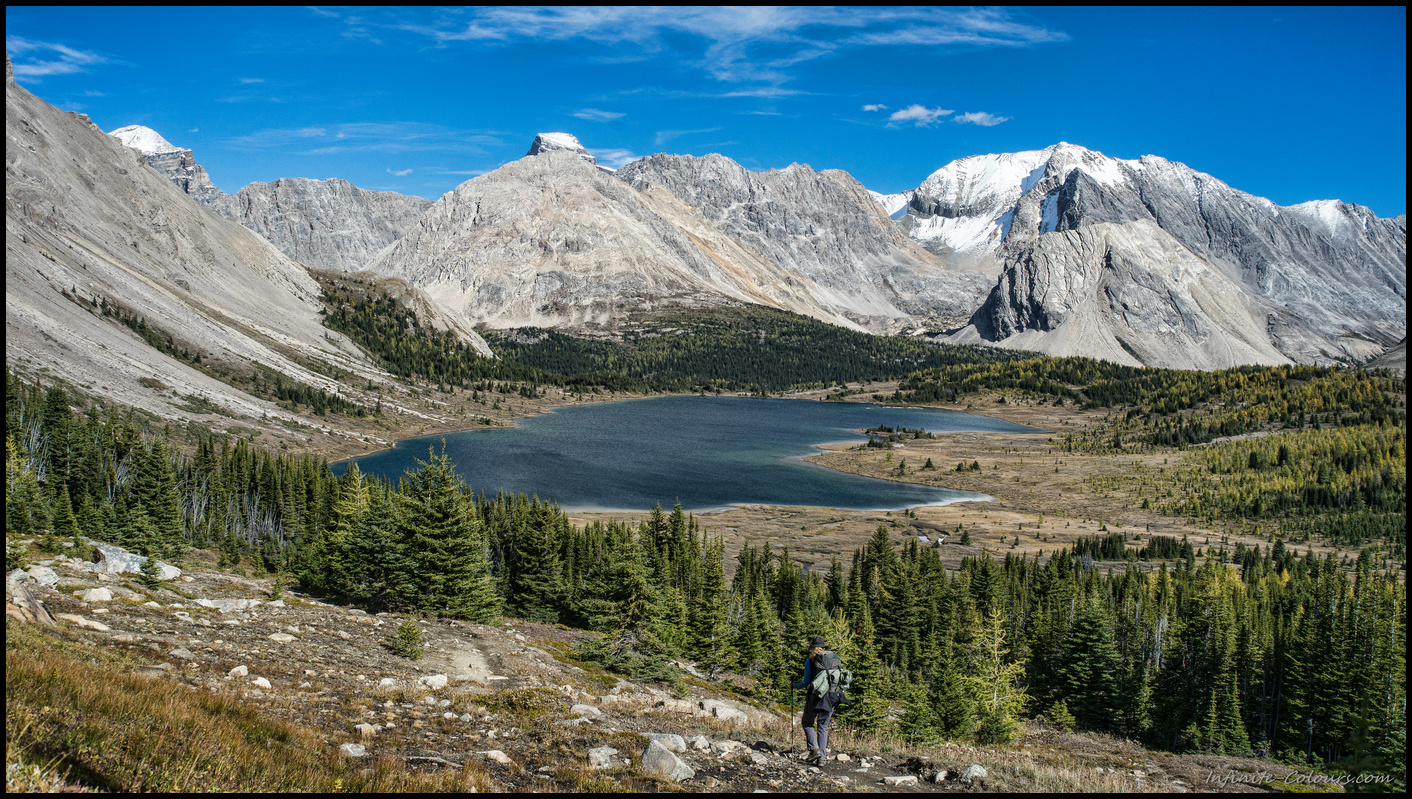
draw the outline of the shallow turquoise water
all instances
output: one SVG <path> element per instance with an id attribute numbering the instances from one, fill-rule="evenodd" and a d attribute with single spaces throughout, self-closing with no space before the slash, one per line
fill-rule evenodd
<path id="1" fill-rule="evenodd" d="M 819 443 L 867 440 L 855 431 L 883 424 L 937 432 L 988 431 L 1024 431 L 1032 429 L 995 419 L 939 409 L 894 409 L 872 405 L 729 397 L 675 396 L 561 408 L 548 414 L 518 420 L 514 428 L 485 429 L 403 440 L 393 449 L 356 459 L 362 471 L 396 479 L 445 440 L 447 453 L 471 489 L 491 495 L 502 490 L 557 501 L 563 508 L 648 510 L 658 502 L 666 509 L 679 500 L 688 511 L 742 504 L 797 505 L 883 510 L 982 499 L 984 495 L 846 474 L 802 461 Z M 908 457 L 904 448 L 894 458 Z M 909 461 L 910 470 L 923 465 Z"/>

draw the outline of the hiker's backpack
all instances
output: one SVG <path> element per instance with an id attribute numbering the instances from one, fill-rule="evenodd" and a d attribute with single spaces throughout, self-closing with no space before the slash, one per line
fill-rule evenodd
<path id="1" fill-rule="evenodd" d="M 852 672 L 843 667 L 837 653 L 830 651 L 823 651 L 813 657 L 814 676 L 810 684 L 810 688 L 818 699 L 819 705 L 831 710 L 836 706 L 848 704 L 845 691 L 850 687 L 853 676 Z"/>

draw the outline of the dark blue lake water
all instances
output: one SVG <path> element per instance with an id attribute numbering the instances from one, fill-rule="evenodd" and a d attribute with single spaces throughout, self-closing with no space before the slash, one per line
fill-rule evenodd
<path id="1" fill-rule="evenodd" d="M 816 452 L 817 443 L 867 440 L 855 431 L 885 424 L 937 432 L 1031 430 L 1001 420 L 938 409 L 894 409 L 871 405 L 769 399 L 675 396 L 577 406 L 518 420 L 514 428 L 483 429 L 403 440 L 393 449 L 355 459 L 363 472 L 396 479 L 445 439 L 447 453 L 471 489 L 491 495 L 501 490 L 557 501 L 563 508 L 582 510 L 649 510 L 658 502 L 666 509 L 679 500 L 688 511 L 742 504 L 799 505 L 882 510 L 982 499 L 980 494 L 850 475 L 806 462 L 801 457 Z M 334 467 L 341 474 L 348 461 Z"/>

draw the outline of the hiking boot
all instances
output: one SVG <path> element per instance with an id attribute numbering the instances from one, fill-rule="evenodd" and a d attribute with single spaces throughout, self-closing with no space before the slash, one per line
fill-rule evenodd
<path id="1" fill-rule="evenodd" d="M 805 762 L 809 765 L 820 765 L 822 761 L 822 755 L 817 751 L 811 750 Z"/>

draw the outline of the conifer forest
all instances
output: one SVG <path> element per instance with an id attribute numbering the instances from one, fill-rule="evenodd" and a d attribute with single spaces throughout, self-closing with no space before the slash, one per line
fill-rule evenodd
<path id="1" fill-rule="evenodd" d="M 967 557 L 958 569 L 944 568 L 937 544 L 895 543 L 885 526 L 863 547 L 808 571 L 771 542 L 748 543 L 730 563 L 722 539 L 680 508 L 656 510 L 641 523 L 594 522 L 578 527 L 555 505 L 525 496 L 476 494 L 435 449 L 396 482 L 365 477 L 354 464 L 340 477 L 315 456 L 267 451 L 237 437 L 206 435 L 183 439 L 118 409 L 6 376 L 6 533 L 39 537 L 49 550 L 94 538 L 175 562 L 193 548 L 218 550 L 224 567 L 244 563 L 295 579 L 303 588 L 362 607 L 485 622 L 511 617 L 602 632 L 573 656 L 636 678 L 678 684 L 680 657 L 710 675 L 738 674 L 737 684 L 761 701 L 787 702 L 808 639 L 822 634 L 856 676 L 842 720 L 861 729 L 891 727 L 915 742 L 1010 742 L 1022 717 L 1124 736 L 1167 750 L 1254 754 L 1317 767 L 1371 761 L 1406 775 L 1405 381 L 1388 373 L 1309 367 L 1248 367 L 1211 373 L 1129 368 L 1083 359 L 1019 358 L 928 366 L 903 380 L 894 401 L 951 403 L 980 389 L 1119 410 L 1111 426 L 1061 442 L 1074 451 L 1161 449 L 1190 456 L 1161 474 L 1126 475 L 1163 514 L 1230 519 L 1271 531 L 1268 547 L 1205 547 L 1157 535 L 1137 545 L 1120 534 L 1081 540 L 1047 557 Z M 519 379 L 623 368 L 607 345 L 557 343 L 517 366 Z M 455 371 L 464 353 L 418 359 L 421 377 L 458 381 L 488 376 Z M 350 303 L 336 325 L 377 327 L 379 309 Z M 1311 540 L 1363 549 L 1355 562 L 1313 554 Z M 697 350 L 684 339 L 672 345 L 677 364 Z M 636 354 L 641 382 L 660 377 Z M 509 354 L 533 347 L 506 340 L 496 345 Z M 761 372 L 741 385 L 771 382 Z"/>

